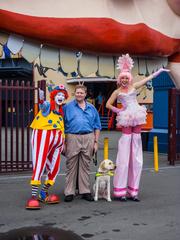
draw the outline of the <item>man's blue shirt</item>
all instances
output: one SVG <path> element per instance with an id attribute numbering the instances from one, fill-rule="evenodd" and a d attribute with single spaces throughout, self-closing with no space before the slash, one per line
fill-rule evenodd
<path id="1" fill-rule="evenodd" d="M 64 115 L 65 129 L 65 133 L 70 133 L 74 134 L 77 133 L 92 132 L 97 129 L 101 130 L 101 125 L 99 115 L 95 107 L 91 104 L 87 102 L 86 101 L 86 106 L 84 110 L 80 108 L 76 100 L 74 100 L 70 102 L 63 106 Z"/>

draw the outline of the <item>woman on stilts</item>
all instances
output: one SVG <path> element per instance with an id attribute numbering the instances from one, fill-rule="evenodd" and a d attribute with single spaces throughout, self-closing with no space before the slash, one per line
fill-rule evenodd
<path id="1" fill-rule="evenodd" d="M 117 79 L 117 88 L 112 94 L 106 103 L 106 107 L 111 110 L 117 114 L 117 127 L 122 127 L 122 135 L 120 139 L 119 139 L 117 156 L 116 163 L 117 168 L 116 169 L 114 179 L 114 189 L 113 187 L 114 196 L 121 201 L 126 201 L 129 199 L 135 201 L 140 201 L 138 196 L 139 190 L 139 186 L 143 163 L 143 157 L 141 135 L 141 126 L 146 123 L 146 115 L 147 115 L 145 106 L 140 106 L 137 101 L 136 94 L 137 96 L 137 89 L 141 87 L 164 71 L 168 72 L 169 70 L 161 68 L 157 71 L 149 76 L 140 81 L 133 83 L 133 77 L 131 73 L 131 69 L 133 68 L 133 61 L 129 54 L 119 56 L 118 63 L 118 69 L 120 69 L 120 73 Z M 120 109 L 113 106 L 113 104 L 117 99 L 121 102 L 123 107 Z"/>

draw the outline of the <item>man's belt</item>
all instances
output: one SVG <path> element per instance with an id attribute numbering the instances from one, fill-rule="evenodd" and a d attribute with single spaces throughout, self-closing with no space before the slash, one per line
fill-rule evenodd
<path id="1" fill-rule="evenodd" d="M 93 132 L 80 132 L 78 133 L 70 133 L 68 134 L 80 135 L 84 135 L 92 133 Z"/>

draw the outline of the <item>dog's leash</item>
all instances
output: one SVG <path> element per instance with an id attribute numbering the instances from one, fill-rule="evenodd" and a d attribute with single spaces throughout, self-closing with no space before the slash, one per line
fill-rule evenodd
<path id="1" fill-rule="evenodd" d="M 96 151 L 93 155 L 93 162 L 95 165 L 96 167 L 97 165 L 97 153 Z"/>

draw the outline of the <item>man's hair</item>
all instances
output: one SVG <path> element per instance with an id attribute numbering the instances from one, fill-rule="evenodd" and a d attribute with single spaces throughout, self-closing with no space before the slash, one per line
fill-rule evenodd
<path id="1" fill-rule="evenodd" d="M 75 93 L 77 89 L 82 89 L 86 92 L 84 93 L 87 93 L 87 87 L 83 85 L 78 84 L 78 85 L 75 86 Z"/>

